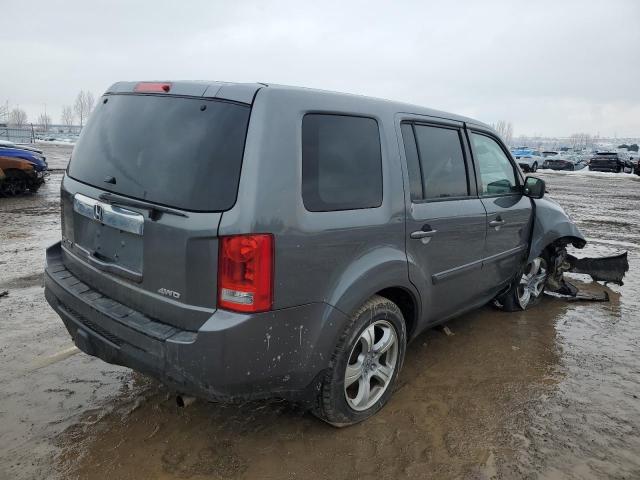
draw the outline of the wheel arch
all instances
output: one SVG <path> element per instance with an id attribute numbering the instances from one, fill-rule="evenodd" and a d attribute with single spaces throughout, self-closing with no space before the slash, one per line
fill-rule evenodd
<path id="1" fill-rule="evenodd" d="M 570 244 L 578 248 L 583 248 L 586 244 L 586 239 L 572 220 L 557 203 L 545 198 L 534 200 L 534 222 L 527 262 L 528 263 L 538 256 L 548 247 L 558 242 L 562 242 L 567 245 Z"/>
<path id="2" fill-rule="evenodd" d="M 335 286 L 329 299 L 328 303 L 349 316 L 374 295 L 379 295 L 396 303 L 405 317 L 408 339 L 415 333 L 420 315 L 420 308 L 419 293 L 409 280 L 407 259 L 404 251 L 386 246 L 371 251 L 352 262 L 342 273 L 340 279 Z"/>
<path id="3" fill-rule="evenodd" d="M 403 287 L 396 286 L 392 287 L 388 287 L 375 293 L 395 303 L 401 311 L 403 315 L 407 332 L 407 340 L 411 340 L 416 332 L 418 315 L 419 315 L 419 303 L 413 292 Z"/>

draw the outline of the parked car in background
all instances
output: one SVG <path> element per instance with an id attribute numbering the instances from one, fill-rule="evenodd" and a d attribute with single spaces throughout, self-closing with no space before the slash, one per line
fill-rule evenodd
<path id="1" fill-rule="evenodd" d="M 0 147 L 6 147 L 17 148 L 34 152 L 35 152 L 42 155 L 43 151 L 31 146 L 32 145 L 21 144 L 17 144 L 14 142 L 9 141 L 5 140 L 0 140 Z"/>
<path id="2" fill-rule="evenodd" d="M 561 153 L 560 152 L 554 151 L 542 151 L 542 156 L 545 158 L 557 156 Z"/>
<path id="3" fill-rule="evenodd" d="M 519 147 L 511 151 L 511 152 L 517 163 L 524 172 L 536 172 L 539 167 L 542 166 L 544 160 L 540 151 L 531 149 L 526 147 Z"/>
<path id="4" fill-rule="evenodd" d="M 476 120 L 416 106 L 353 95 L 276 85 L 187 82 L 119 82 L 102 97 L 82 133 L 61 184 L 61 240 L 46 250 L 45 297 L 64 323 L 76 345 L 85 353 L 156 376 L 176 391 L 218 401 L 234 401 L 273 396 L 298 400 L 331 425 L 344 426 L 364 420 L 381 409 L 393 394 L 408 342 L 426 329 L 493 300 L 504 310 L 523 310 L 537 303 L 569 244 L 582 248 L 587 241 L 557 203 L 545 198 L 544 181 L 523 175 L 496 131 Z M 176 152 L 180 152 L 180 172 L 176 177 Z"/>
<path id="5" fill-rule="evenodd" d="M 4 174 L 4 179 L 0 186 L 0 194 L 3 196 L 14 196 L 23 194 L 28 191 L 34 193 L 37 191 L 44 182 L 46 171 L 38 171 L 32 162 L 19 158 L 7 156 L 0 154 L 0 169 Z"/>
<path id="6" fill-rule="evenodd" d="M 556 170 L 570 170 L 568 171 L 580 170 L 588 166 L 587 159 L 583 156 L 572 154 L 563 154 L 561 155 L 557 155 L 545 158 L 542 168 Z"/>
<path id="7" fill-rule="evenodd" d="M 0 145 L 0 157 L 14 158 L 24 160 L 32 164 L 37 172 L 46 172 L 48 169 L 48 165 L 46 161 L 46 157 L 39 151 L 35 150 L 30 150 L 17 146 Z"/>
<path id="8" fill-rule="evenodd" d="M 598 152 L 592 156 L 589 162 L 589 171 L 612 172 L 618 173 L 623 172 L 630 173 L 633 169 L 633 165 L 628 154 L 623 152 Z"/>

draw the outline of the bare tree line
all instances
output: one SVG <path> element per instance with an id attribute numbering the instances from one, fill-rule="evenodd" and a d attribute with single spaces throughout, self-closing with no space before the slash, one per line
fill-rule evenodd
<path id="1" fill-rule="evenodd" d="M 86 120 L 93 109 L 95 101 L 94 95 L 90 91 L 86 91 L 81 90 L 77 96 L 74 105 L 74 111 L 78 118 L 80 122 L 80 127 L 82 128 Z"/>
<path id="2" fill-rule="evenodd" d="M 7 123 L 7 122 L 9 111 L 8 101 L 5 105 L 0 105 L 0 123 Z"/>
<path id="3" fill-rule="evenodd" d="M 585 148 L 594 147 L 598 140 L 598 137 L 587 133 L 573 133 L 569 138 L 570 143 L 572 148 Z"/>
<path id="4" fill-rule="evenodd" d="M 50 126 L 51 126 L 51 117 L 45 112 L 41 114 L 40 114 L 38 118 L 37 123 L 41 126 L 44 131 L 48 131 Z"/>
<path id="5" fill-rule="evenodd" d="M 586 133 L 573 133 L 566 140 L 566 146 L 575 149 L 583 149 L 596 148 L 599 140 L 599 136 Z M 509 121 L 501 120 L 491 125 L 507 145 L 511 145 L 514 140 L 514 132 L 512 123 Z M 542 144 L 540 141 L 543 138 L 534 136 L 532 137 L 527 137 L 522 135 L 516 140 L 523 144 L 537 143 L 537 147 L 540 148 Z"/>
<path id="6" fill-rule="evenodd" d="M 13 126 L 20 127 L 26 125 L 28 119 L 27 114 L 23 109 L 19 108 L 14 108 L 9 112 L 8 117 L 8 124 Z"/>
<path id="7" fill-rule="evenodd" d="M 507 145 L 511 145 L 513 138 L 513 127 L 512 123 L 504 120 L 501 120 L 496 123 L 491 125 L 492 127 L 499 135 L 505 143 Z"/>
<path id="8" fill-rule="evenodd" d="M 75 117 L 73 109 L 69 106 L 64 106 L 62 112 L 61 119 L 61 123 L 69 129 L 73 126 L 75 119 Z"/>
<path id="9" fill-rule="evenodd" d="M 77 119 L 82 129 L 94 107 L 95 103 L 95 98 L 92 92 L 81 90 L 76 97 L 73 105 L 65 105 L 62 110 L 60 121 L 62 125 L 66 126 L 68 130 L 75 125 Z M 19 128 L 23 127 L 29 123 L 26 111 L 19 107 L 9 110 L 8 106 L 0 106 L 0 119 L 6 116 L 6 123 L 11 126 Z M 51 118 L 45 111 L 38 116 L 36 123 L 42 127 L 46 132 L 52 124 Z"/>

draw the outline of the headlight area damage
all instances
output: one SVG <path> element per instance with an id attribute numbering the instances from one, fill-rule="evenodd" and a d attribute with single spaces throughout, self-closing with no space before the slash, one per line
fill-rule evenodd
<path id="1" fill-rule="evenodd" d="M 547 261 L 548 268 L 545 289 L 547 293 L 573 300 L 600 301 L 608 301 L 609 297 L 606 291 L 596 294 L 580 292 L 577 287 L 566 280 L 563 274 L 570 272 L 589 275 L 595 281 L 609 282 L 622 285 L 624 276 L 629 269 L 627 252 L 611 256 L 596 258 L 578 258 L 565 251 L 568 244 L 581 249 L 587 244 L 586 240 L 573 221 L 556 202 L 548 198 L 534 200 L 535 208 L 535 219 L 533 229 L 528 264 L 541 258 Z"/>
<path id="2" fill-rule="evenodd" d="M 577 300 L 590 301 L 608 301 L 609 297 L 606 290 L 595 294 L 580 291 L 565 278 L 564 274 L 570 272 L 588 274 L 596 281 L 610 282 L 622 285 L 624 276 L 629 268 L 626 252 L 613 256 L 597 258 L 578 258 L 568 253 L 566 249 L 570 245 L 581 250 L 586 245 L 587 241 L 573 221 L 556 202 L 548 198 L 533 198 L 534 221 L 529 244 L 529 250 L 527 262 L 511 284 L 507 286 L 503 292 L 494 299 L 494 305 L 506 311 L 514 311 L 525 310 L 535 305 L 543 297 L 543 293 L 564 298 L 571 301 Z"/>

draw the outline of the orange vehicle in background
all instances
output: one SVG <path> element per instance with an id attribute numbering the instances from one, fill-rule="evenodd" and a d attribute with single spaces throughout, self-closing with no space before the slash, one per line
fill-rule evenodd
<path id="1" fill-rule="evenodd" d="M 28 191 L 34 193 L 37 191 L 44 182 L 45 177 L 45 173 L 36 171 L 33 164 L 25 160 L 12 157 L 0 156 L 0 186 L 0 195 L 5 196 L 11 196 L 20 195 Z"/>

